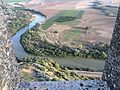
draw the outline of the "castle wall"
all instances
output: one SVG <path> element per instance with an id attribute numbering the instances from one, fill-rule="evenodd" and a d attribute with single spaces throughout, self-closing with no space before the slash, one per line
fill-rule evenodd
<path id="1" fill-rule="evenodd" d="M 120 90 L 120 8 L 119 6 L 118 14 L 117 16 L 115 25 L 111 41 L 110 46 L 110 48 L 108 52 L 108 58 L 105 64 L 105 68 L 103 74 L 104 72 L 103 76 L 103 80 L 107 81 L 108 85 L 111 87 L 111 90 Z"/>
<path id="2" fill-rule="evenodd" d="M 11 43 L 10 37 L 7 31 L 6 24 L 6 20 L 5 16 L 3 12 L 4 12 L 3 8 L 2 1 L 0 0 L 0 90 L 17 90 L 17 89 L 19 82 L 19 73 L 18 66 L 16 62 L 15 56 L 14 56 L 12 48 Z"/>

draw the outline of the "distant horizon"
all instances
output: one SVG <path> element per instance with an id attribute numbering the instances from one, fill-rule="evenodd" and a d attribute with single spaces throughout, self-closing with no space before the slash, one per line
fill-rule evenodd
<path id="1" fill-rule="evenodd" d="M 69 1 L 69 0 L 3 0 L 3 2 L 5 2 L 5 3 L 14 3 L 14 2 L 34 2 L 34 3 L 37 2 L 38 3 L 38 2 L 52 2 L 53 1 L 54 2 L 54 1 L 59 1 L 62 2 L 62 1 Z M 119 5 L 120 4 L 120 1 L 117 0 L 93 0 L 99 2 L 103 3 L 103 4 L 114 4 L 114 5 Z M 81 0 L 81 1 L 85 1 L 86 2 L 86 0 Z M 91 1 L 91 0 L 87 0 L 87 1 Z M 76 2 L 77 0 L 75 0 Z M 71 1 L 71 0 L 70 1 Z"/>

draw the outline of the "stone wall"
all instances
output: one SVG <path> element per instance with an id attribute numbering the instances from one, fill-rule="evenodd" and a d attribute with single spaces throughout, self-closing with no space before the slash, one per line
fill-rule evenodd
<path id="1" fill-rule="evenodd" d="M 19 74 L 18 65 L 17 65 L 15 57 L 12 51 L 13 51 L 12 48 L 9 34 L 8 33 L 6 27 L 6 20 L 5 16 L 3 12 L 4 12 L 3 8 L 4 8 L 2 4 L 2 1 L 0 0 L 0 90 L 17 90 L 19 82 Z"/>
<path id="2" fill-rule="evenodd" d="M 11 44 L 10 37 L 7 31 L 6 26 L 6 20 L 5 16 L 3 12 L 4 12 L 3 8 L 2 1 L 0 0 L 0 90 L 18 90 L 18 87 L 19 85 L 20 87 L 19 89 L 24 90 L 109 90 L 106 83 L 103 81 L 93 81 L 95 80 L 89 81 L 71 81 L 65 82 L 67 81 L 61 82 L 46 82 L 26 83 L 21 83 L 20 85 L 19 71 L 17 63 L 14 55 L 13 52 Z M 110 48 L 108 58 L 106 62 L 103 77 L 103 79 L 106 80 L 111 89 L 112 90 L 120 90 L 120 9 L 119 7 L 118 16 L 116 22 L 114 31 L 110 46 Z"/>
<path id="3" fill-rule="evenodd" d="M 102 81 L 98 80 L 100 81 L 94 80 L 75 80 L 73 81 L 54 81 L 40 82 L 36 82 L 26 83 L 22 83 L 21 86 L 20 90 L 110 90 L 108 87 L 106 82 Z"/>
<path id="4" fill-rule="evenodd" d="M 103 74 L 104 72 L 103 76 L 103 80 L 106 80 L 111 89 L 112 90 L 120 90 L 120 6 L 118 12 L 118 13 L 116 21 L 115 26 L 112 37 L 112 39 L 110 44 L 110 48 L 108 54 L 108 58 L 105 64 L 105 68 Z"/>

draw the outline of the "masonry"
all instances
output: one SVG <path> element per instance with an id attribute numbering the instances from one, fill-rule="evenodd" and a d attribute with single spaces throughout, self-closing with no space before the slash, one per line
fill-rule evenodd
<path id="1" fill-rule="evenodd" d="M 111 90 L 120 90 L 120 6 L 118 10 L 118 14 L 117 16 L 115 25 L 111 41 L 110 46 L 110 48 L 108 54 L 108 58 L 105 64 L 105 68 L 103 74 L 104 72 L 103 76 L 103 80 L 107 81 L 108 84 L 111 88 Z"/>
<path id="2" fill-rule="evenodd" d="M 7 18 L 6 17 L 4 14 L 4 8 L 1 0 L 0 1 L 0 90 L 109 90 L 109 86 L 111 90 L 120 90 L 120 9 L 119 7 L 118 15 L 115 26 L 111 42 L 109 51 L 108 58 L 106 62 L 103 76 L 103 81 L 90 80 L 86 81 L 81 80 L 77 81 L 63 81 L 51 82 L 53 81 L 45 82 L 20 82 L 20 78 L 18 65 L 15 58 L 12 47 L 11 42 L 11 38 L 8 33 L 6 23 Z M 107 81 L 107 85 L 106 83 L 105 81 Z"/>
<path id="3" fill-rule="evenodd" d="M 19 79 L 19 72 L 17 63 L 14 55 L 13 52 L 11 44 L 10 36 L 9 36 L 6 26 L 6 20 L 7 20 L 3 12 L 4 12 L 3 8 L 4 8 L 2 5 L 2 1 L 0 0 L 0 90 L 17 90 L 20 80 Z"/>

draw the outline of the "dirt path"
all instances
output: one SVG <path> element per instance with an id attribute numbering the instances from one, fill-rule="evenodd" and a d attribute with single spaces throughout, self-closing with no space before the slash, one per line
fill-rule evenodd
<path id="1" fill-rule="evenodd" d="M 85 71 L 72 70 L 71 71 L 76 73 L 81 76 L 84 75 L 82 76 L 94 77 L 101 78 L 102 76 L 102 72 L 97 72 Z"/>

